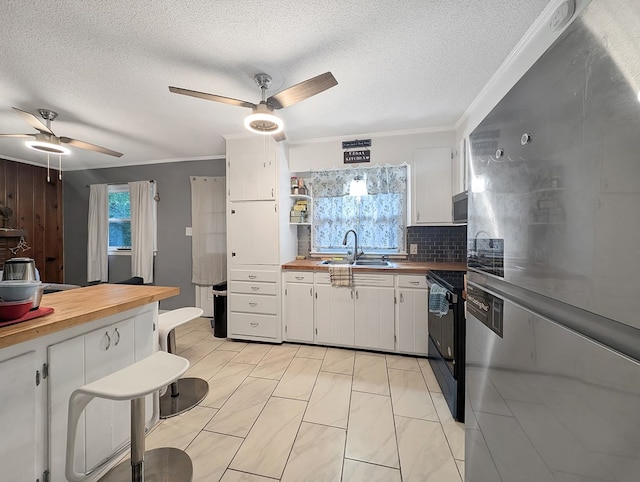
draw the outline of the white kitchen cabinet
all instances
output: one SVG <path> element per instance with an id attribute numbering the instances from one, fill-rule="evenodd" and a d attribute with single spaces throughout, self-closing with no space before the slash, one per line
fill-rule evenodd
<path id="1" fill-rule="evenodd" d="M 278 204 L 274 202 L 255 201 L 251 202 L 233 203 L 229 204 L 228 229 L 229 242 L 227 247 L 230 258 L 230 264 L 234 266 L 252 264 L 278 264 L 278 239 L 279 227 Z"/>
<path id="2" fill-rule="evenodd" d="M 255 136 L 241 140 L 240 144 L 233 142 L 227 142 L 228 192 L 230 201 L 275 200 L 277 195 L 277 174 L 278 152 L 273 141 L 262 136 Z"/>
<path id="3" fill-rule="evenodd" d="M 356 347 L 388 351 L 393 351 L 395 347 L 395 337 L 394 276 L 375 273 L 354 273 L 354 326 L 355 332 L 354 343 Z"/>
<path id="4" fill-rule="evenodd" d="M 96 398 L 85 409 L 86 430 L 85 437 L 86 442 L 85 446 L 86 468 L 91 468 L 106 458 L 116 449 L 124 444 L 130 437 L 130 403 L 126 401 L 115 401 Z M 128 319 L 105 328 L 101 330 L 97 330 L 84 336 L 85 354 L 84 362 L 85 370 L 85 384 L 93 382 L 129 365 L 134 364 L 134 326 L 133 319 Z"/>
<path id="5" fill-rule="evenodd" d="M 398 285 L 396 297 L 397 303 L 397 350 L 402 353 L 426 355 L 428 351 L 428 294 L 425 276 L 407 275 L 399 275 L 398 280 Z"/>
<path id="6" fill-rule="evenodd" d="M 228 333 L 231 338 L 235 338 L 261 341 L 281 341 L 280 311 L 279 304 L 279 273 L 275 267 L 266 265 L 243 265 L 239 269 L 230 269 L 227 299 L 228 321 Z"/>
<path id="7" fill-rule="evenodd" d="M 352 287 L 334 287 L 329 284 L 316 284 L 315 289 L 314 310 L 316 342 L 322 344 L 354 347 L 354 295 Z"/>
<path id="8" fill-rule="evenodd" d="M 38 467 L 37 458 L 36 418 L 37 413 L 36 396 L 36 355 L 33 350 L 8 359 L 0 361 L 0 385 L 2 389 L 0 393 L 0 425 L 2 432 L 0 439 L 0 467 L 2 467 L 2 480 L 13 481 L 35 481 L 40 475 L 36 472 Z"/>
<path id="9" fill-rule="evenodd" d="M 284 287 L 283 310 L 283 317 L 285 329 L 285 337 L 287 341 L 314 342 L 314 296 L 313 273 L 300 271 L 285 271 L 283 275 Z"/>
<path id="10" fill-rule="evenodd" d="M 291 201 L 289 186 L 290 181 L 285 144 L 275 142 L 271 136 L 248 135 L 239 137 L 228 137 L 226 143 L 228 166 L 227 185 L 228 189 L 227 206 L 227 250 L 228 262 L 227 317 L 229 337 L 233 338 L 278 343 L 282 342 L 282 321 L 280 265 L 293 259 L 297 251 L 296 227 L 289 225 Z M 254 271 L 270 272 L 270 276 L 278 279 L 263 280 L 236 276 L 240 271 L 250 273 Z"/>
<path id="11" fill-rule="evenodd" d="M 437 224 L 452 224 L 452 167 L 451 148 L 441 148 L 415 149 L 411 172 L 412 180 L 411 225 Z"/>
<path id="12" fill-rule="evenodd" d="M 157 338 L 154 334 L 156 317 L 155 310 L 146 311 L 76 337 L 51 345 L 47 348 L 49 372 L 48 381 L 49 409 L 49 444 L 50 478 L 51 482 L 64 481 L 68 409 L 68 403 L 71 393 L 77 388 L 123 368 L 151 354 L 156 350 Z M 97 398 L 89 403 L 79 421 L 75 452 L 76 469 L 85 471 L 111 455 L 113 451 L 128 441 L 130 437 L 130 401 L 118 402 Z M 145 403 L 147 424 L 152 418 L 153 398 L 149 398 Z"/>

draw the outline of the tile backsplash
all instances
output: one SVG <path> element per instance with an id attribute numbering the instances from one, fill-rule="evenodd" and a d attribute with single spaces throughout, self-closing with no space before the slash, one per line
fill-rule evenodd
<path id="1" fill-rule="evenodd" d="M 429 261 L 450 262 L 466 262 L 467 236 L 466 225 L 460 225 L 458 226 L 412 226 L 407 229 L 407 253 L 411 244 L 417 244 L 417 254 L 410 254 L 408 259 L 411 261 L 418 261 L 425 262 Z"/>
<path id="2" fill-rule="evenodd" d="M 467 246 L 466 225 L 457 226 L 415 226 L 407 228 L 407 253 L 411 244 L 417 244 L 418 255 L 409 255 L 409 261 L 431 261 L 466 262 L 466 250 Z M 298 226 L 298 255 L 308 256 L 311 249 L 311 230 L 309 225 Z"/>

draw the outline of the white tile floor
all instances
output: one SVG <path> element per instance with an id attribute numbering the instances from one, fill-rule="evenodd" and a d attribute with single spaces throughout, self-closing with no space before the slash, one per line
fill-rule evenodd
<path id="1" fill-rule="evenodd" d="M 147 435 L 147 447 L 172 446 L 186 450 L 193 460 L 194 481 L 253 482 L 298 481 L 406 481 L 461 482 L 464 478 L 464 426 L 453 420 L 426 359 L 351 350 L 290 344 L 276 345 L 227 341 L 213 337 L 209 319 L 200 318 L 176 329 L 178 353 L 191 361 L 191 367 L 187 375 L 208 379 L 210 392 L 199 406 L 179 416 L 162 421 Z"/>

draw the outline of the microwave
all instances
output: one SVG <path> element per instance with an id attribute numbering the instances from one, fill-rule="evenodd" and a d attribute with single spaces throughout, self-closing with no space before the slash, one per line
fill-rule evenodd
<path id="1" fill-rule="evenodd" d="M 468 192 L 466 191 L 453 196 L 452 204 L 452 215 L 453 223 L 467 223 L 468 217 Z"/>

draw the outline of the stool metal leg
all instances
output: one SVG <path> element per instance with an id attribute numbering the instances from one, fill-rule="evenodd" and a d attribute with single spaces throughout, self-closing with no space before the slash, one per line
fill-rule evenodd
<path id="1" fill-rule="evenodd" d="M 104 475 L 99 481 L 104 482 L 142 482 L 146 480 L 156 482 L 191 482 L 193 473 L 192 462 L 188 454 L 181 450 L 169 447 L 160 448 L 145 452 L 145 397 L 131 399 L 131 461 L 123 461 Z"/>
<path id="2" fill-rule="evenodd" d="M 131 400 L 131 480 L 134 482 L 144 482 L 145 478 L 144 473 L 145 432 L 145 411 L 144 407 L 145 401 L 145 397 Z"/>
<path id="3" fill-rule="evenodd" d="M 166 391 L 164 395 L 160 397 L 160 418 L 164 419 L 172 417 L 184 412 L 199 404 L 208 395 L 209 387 L 207 381 L 199 378 L 182 378 L 177 380 L 170 385 L 170 389 Z M 176 350 L 175 334 L 175 330 L 171 330 L 168 336 L 167 345 L 168 352 L 173 354 Z"/>

